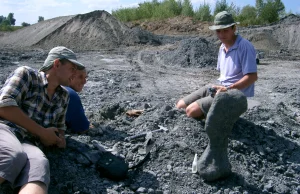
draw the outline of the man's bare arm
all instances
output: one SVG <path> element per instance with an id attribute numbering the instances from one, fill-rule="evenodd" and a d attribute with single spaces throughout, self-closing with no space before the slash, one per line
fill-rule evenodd
<path id="1" fill-rule="evenodd" d="M 240 90 L 246 88 L 252 84 L 256 81 L 257 81 L 258 77 L 256 72 L 254 73 L 250 73 L 243 76 L 243 78 L 238 81 L 230 86 L 229 88 L 232 89 L 238 89 Z"/>
<path id="2" fill-rule="evenodd" d="M 250 73 L 245 75 L 244 75 L 242 79 L 241 79 L 235 83 L 229 86 L 229 89 L 238 89 L 240 90 L 249 86 L 255 82 L 258 78 L 257 73 Z M 217 93 L 222 92 L 228 91 L 226 90 L 228 89 L 224 86 L 212 86 L 217 89 Z"/>
<path id="3" fill-rule="evenodd" d="M 45 145 L 47 146 L 54 145 L 61 141 L 61 139 L 55 134 L 56 130 L 58 133 L 58 129 L 52 127 L 50 128 L 43 128 L 43 127 L 39 125 L 25 114 L 19 107 L 15 106 L 9 106 L 7 107 L 0 107 L 0 117 L 11 122 L 24 128 L 30 133 L 40 138 L 41 142 Z"/>

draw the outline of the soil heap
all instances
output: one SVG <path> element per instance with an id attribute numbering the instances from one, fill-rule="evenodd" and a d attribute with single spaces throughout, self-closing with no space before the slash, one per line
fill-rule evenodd
<path id="1" fill-rule="evenodd" d="M 242 28 L 239 32 L 241 35 L 251 41 L 257 49 L 266 50 L 264 51 L 285 49 L 286 50 L 300 50 L 300 33 L 299 35 L 300 27 L 300 17 L 292 14 L 283 18 L 279 22 L 268 25 L 262 26 L 255 26 L 248 28 Z"/>
<path id="2" fill-rule="evenodd" d="M 111 48 L 116 48 L 120 46 L 131 46 L 137 44 L 160 44 L 159 40 L 149 32 L 139 30 L 139 28 L 131 29 L 124 24 L 114 18 L 112 15 L 105 11 L 95 11 L 86 14 L 82 14 L 71 16 L 60 17 L 44 21 L 38 23 L 21 29 L 15 32 L 0 37 L 0 45 L 3 47 L 18 49 L 19 48 L 29 48 L 27 47 L 35 48 L 50 49 L 59 45 L 63 45 L 74 50 L 95 50 Z"/>

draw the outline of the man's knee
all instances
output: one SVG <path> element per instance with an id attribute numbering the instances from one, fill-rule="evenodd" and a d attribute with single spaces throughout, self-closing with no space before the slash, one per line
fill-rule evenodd
<path id="1" fill-rule="evenodd" d="M 48 169 L 49 167 L 49 162 L 44 153 L 37 147 L 33 145 L 28 143 L 24 143 L 23 146 L 24 152 L 26 152 L 28 159 L 31 165 L 38 169 L 38 168 L 42 168 L 40 170 L 44 169 Z"/>
<path id="2" fill-rule="evenodd" d="M 200 108 L 198 104 L 198 103 L 195 102 L 193 103 L 186 108 L 186 113 L 188 117 L 197 118 L 199 118 L 203 116 L 203 113 Z"/>
<path id="3" fill-rule="evenodd" d="M 187 107 L 186 110 L 186 115 L 189 117 L 194 117 L 195 113 L 195 109 L 191 107 Z"/>
<path id="4" fill-rule="evenodd" d="M 186 108 L 187 106 L 183 100 L 182 99 L 178 101 L 176 105 L 176 108 Z"/>
<path id="5" fill-rule="evenodd" d="M 19 194 L 35 193 L 46 194 L 47 192 L 47 187 L 43 182 L 35 181 L 33 182 L 31 182 L 24 185 L 20 188 Z"/>
<path id="6" fill-rule="evenodd" d="M 50 167 L 49 160 L 45 157 L 37 157 L 33 159 L 31 159 L 31 164 L 32 162 L 34 166 L 35 164 L 35 168 L 39 169 L 39 171 L 44 173 L 47 174 L 48 174 L 49 171 L 50 173 Z"/>

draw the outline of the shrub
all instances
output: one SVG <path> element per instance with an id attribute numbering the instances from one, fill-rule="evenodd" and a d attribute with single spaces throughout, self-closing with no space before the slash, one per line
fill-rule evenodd
<path id="1" fill-rule="evenodd" d="M 285 12 L 285 7 L 281 0 L 256 0 L 256 7 L 258 15 L 258 19 L 263 23 L 270 23 L 278 21 L 280 16 L 281 17 L 284 16 Z"/>
<path id="2" fill-rule="evenodd" d="M 161 3 L 156 0 L 151 1 L 153 2 L 148 2 L 140 3 L 138 7 L 136 8 L 123 8 L 116 10 L 112 10 L 112 15 L 119 19 L 119 20 L 127 22 L 129 21 L 154 18 L 162 19 L 176 16 L 181 14 L 182 9 L 181 2 L 181 1 L 176 2 L 175 0 L 165 0 Z"/>
<path id="3" fill-rule="evenodd" d="M 44 17 L 43 16 L 39 16 L 38 18 L 38 22 L 40 22 L 44 21 Z"/>
<path id="4" fill-rule="evenodd" d="M 138 19 L 145 19 L 152 18 L 153 14 L 154 11 L 159 4 L 155 3 L 146 2 L 139 4 L 139 6 L 137 10 L 137 15 Z"/>
<path id="5" fill-rule="evenodd" d="M 192 17 L 194 14 L 193 8 L 191 3 L 190 0 L 184 0 L 183 4 L 182 5 L 182 10 L 181 14 L 184 16 L 188 16 Z"/>
<path id="6" fill-rule="evenodd" d="M 22 24 L 22 27 L 30 26 L 30 24 L 25 22 L 22 22 L 21 26 Z"/>
<path id="7" fill-rule="evenodd" d="M 121 21 L 126 22 L 140 19 L 137 16 L 136 12 L 136 8 L 121 8 L 121 9 L 114 11 L 112 11 L 112 15 L 119 19 Z"/>
<path id="8" fill-rule="evenodd" d="M 153 13 L 153 18 L 162 19 L 164 19 L 177 16 L 180 15 L 182 9 L 181 4 L 180 2 L 176 2 L 175 0 L 164 0 L 160 5 L 156 7 L 155 11 Z"/>
<path id="9" fill-rule="evenodd" d="M 267 23 L 271 23 L 279 20 L 279 14 L 278 12 L 271 1 L 268 1 L 264 6 L 260 15 L 261 20 Z"/>
<path id="10" fill-rule="evenodd" d="M 242 26 L 246 26 L 256 24 L 258 24 L 257 15 L 257 11 L 255 7 L 248 5 L 244 7 L 242 8 L 244 9 L 242 9 L 240 14 L 237 16 L 236 20 L 240 22 Z"/>
<path id="11" fill-rule="evenodd" d="M 228 11 L 229 6 L 226 1 L 227 0 L 219 0 L 221 1 L 217 0 L 215 7 L 214 14 L 215 15 L 220 12 L 223 11 Z"/>
<path id="12" fill-rule="evenodd" d="M 212 18 L 210 6 L 209 4 L 203 3 L 205 4 L 201 4 L 198 9 L 195 13 L 194 18 L 201 21 L 212 21 Z"/>
<path id="13" fill-rule="evenodd" d="M 0 31 L 14 31 L 19 29 L 23 27 L 19 26 L 14 26 L 1 24 L 0 27 Z"/>
<path id="14" fill-rule="evenodd" d="M 153 0 L 149 2 L 140 3 L 138 7 L 132 8 L 123 8 L 116 10 L 112 10 L 112 15 L 119 19 L 121 21 L 126 22 L 138 20 L 151 19 L 164 19 L 177 16 L 181 14 L 185 16 L 193 16 L 196 20 L 205 21 L 212 21 L 213 17 L 211 14 L 211 6 L 207 3 L 201 4 L 199 8 L 194 12 L 192 7 L 191 0 L 164 0 L 159 2 L 158 0 Z M 243 26 L 261 24 L 274 22 L 279 20 L 280 17 L 287 15 L 285 12 L 285 8 L 281 0 L 256 0 L 256 4 L 255 7 L 248 5 L 242 8 L 237 6 L 233 3 L 229 6 L 226 0 L 217 0 L 214 11 L 213 10 L 214 15 L 222 11 L 227 11 L 231 13 L 236 21 L 239 21 Z"/>

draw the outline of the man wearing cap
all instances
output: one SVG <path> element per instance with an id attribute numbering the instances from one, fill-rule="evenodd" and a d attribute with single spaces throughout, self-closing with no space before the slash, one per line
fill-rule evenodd
<path id="1" fill-rule="evenodd" d="M 208 90 L 212 87 L 217 90 L 217 94 L 220 92 L 225 92 L 230 89 L 238 89 L 242 91 L 246 97 L 250 97 L 254 96 L 254 83 L 257 79 L 256 53 L 252 44 L 247 40 L 238 35 L 235 34 L 237 21 L 235 22 L 231 14 L 226 11 L 222 11 L 215 16 L 214 25 L 209 27 L 210 30 L 214 30 L 217 36 L 222 43 L 219 49 L 217 67 L 220 72 L 220 76 L 218 79 L 218 83 L 214 85 L 207 85 L 179 100 L 176 105 L 177 108 L 185 108 L 188 117 L 199 118 L 205 118 L 213 101 L 213 97 Z"/>
<path id="2" fill-rule="evenodd" d="M 68 92 L 61 85 L 69 85 L 71 78 L 77 69 L 84 69 L 85 67 L 77 61 L 75 53 L 69 49 L 60 46 L 52 49 L 40 70 L 38 71 L 26 66 L 17 68 L 8 78 L 0 91 L 0 184 L 7 180 L 12 186 L 12 187 L 21 193 L 46 193 L 50 182 L 50 176 L 48 160 L 40 149 L 44 146 L 56 146 L 60 148 L 65 148 L 66 144 L 64 137 L 65 125 L 65 116 L 69 99 Z"/>

